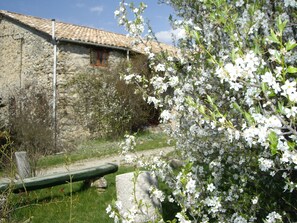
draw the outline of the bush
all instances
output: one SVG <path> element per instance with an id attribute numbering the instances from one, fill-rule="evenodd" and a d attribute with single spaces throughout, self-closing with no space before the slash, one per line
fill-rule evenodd
<path id="1" fill-rule="evenodd" d="M 75 90 L 74 90 L 78 95 L 75 108 L 80 120 L 85 123 L 89 130 L 95 135 L 102 137 L 108 137 L 115 138 L 122 136 L 126 133 L 131 133 L 137 131 L 158 120 L 158 111 L 153 106 L 149 105 L 143 100 L 142 95 L 135 93 L 135 86 L 132 84 L 126 84 L 125 81 L 120 78 L 122 73 L 126 71 L 126 66 L 122 65 L 112 71 L 107 71 L 100 76 L 88 75 L 83 74 L 73 79 L 71 83 Z"/>
<path id="2" fill-rule="evenodd" d="M 11 96 L 10 103 L 10 112 L 9 123 L 14 144 L 18 151 L 27 151 L 33 173 L 34 175 L 36 170 L 38 159 L 42 156 L 55 153 L 57 150 L 53 142 L 53 132 L 51 126 L 51 118 L 49 104 L 46 93 L 42 90 L 36 87 L 30 86 L 29 89 L 23 89 L 18 92 L 13 96 Z"/>
<path id="3" fill-rule="evenodd" d="M 10 167 L 11 163 L 11 158 L 13 154 L 12 155 L 13 149 L 12 144 L 9 133 L 6 131 L 1 131 L 0 129 L 0 170 L 5 168 L 6 167 Z"/>

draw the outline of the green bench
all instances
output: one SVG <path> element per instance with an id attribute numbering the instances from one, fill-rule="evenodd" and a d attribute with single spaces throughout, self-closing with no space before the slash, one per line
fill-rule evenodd
<path id="1" fill-rule="evenodd" d="M 88 181 L 92 180 L 97 179 L 105 175 L 117 172 L 119 166 L 115 164 L 106 164 L 97 167 L 87 168 L 80 170 L 71 171 L 60 173 L 43 176 L 32 177 L 18 180 L 13 180 L 5 182 L 0 183 L 0 191 L 3 191 L 11 189 L 14 193 L 17 193 L 25 191 L 30 191 L 50 187 L 59 185 L 64 184 L 70 182 L 82 181 L 84 180 Z"/>

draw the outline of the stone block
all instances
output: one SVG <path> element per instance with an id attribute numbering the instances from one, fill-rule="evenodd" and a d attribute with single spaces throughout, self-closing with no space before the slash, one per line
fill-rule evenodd
<path id="1" fill-rule="evenodd" d="M 32 176 L 31 171 L 31 169 L 29 161 L 27 154 L 27 152 L 23 151 L 19 151 L 21 152 L 15 152 L 16 163 L 17 167 L 18 174 L 21 179 L 23 179 L 28 178 Z"/>
<path id="2" fill-rule="evenodd" d="M 138 209 L 133 222 L 137 223 L 148 222 L 154 222 L 157 217 L 156 213 L 156 209 L 161 209 L 161 205 L 158 200 L 150 197 L 150 187 L 152 186 L 157 187 L 157 179 L 150 174 L 150 172 L 141 172 L 137 178 L 136 184 L 134 178 L 134 172 L 123 174 L 116 176 L 116 180 L 117 200 L 121 202 L 122 206 L 122 212 L 129 213 L 137 207 L 137 205 L 134 199 L 136 198 L 138 202 L 142 203 L 140 209 Z M 135 192 L 135 198 L 134 195 L 134 190 Z"/>
<path id="3" fill-rule="evenodd" d="M 106 189 L 108 185 L 106 179 L 103 177 L 100 178 L 96 180 L 91 183 L 91 187 L 93 187 L 99 189 Z"/>

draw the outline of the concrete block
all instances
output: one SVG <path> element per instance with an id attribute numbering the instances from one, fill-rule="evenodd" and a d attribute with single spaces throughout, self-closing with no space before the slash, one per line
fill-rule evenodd
<path id="1" fill-rule="evenodd" d="M 134 223 L 150 222 L 154 222 L 157 218 L 156 213 L 156 209 L 161 209 L 161 204 L 157 199 L 151 198 L 149 190 L 151 186 L 157 187 L 157 179 L 150 174 L 150 172 L 141 172 L 137 179 L 136 184 L 134 184 L 134 172 L 123 174 L 116 176 L 116 180 L 117 200 L 121 202 L 122 206 L 123 212 L 129 212 L 134 209 L 137 205 L 134 200 L 134 194 L 133 192 L 135 187 L 135 197 L 139 203 L 141 200 L 142 205 L 135 215 Z"/>

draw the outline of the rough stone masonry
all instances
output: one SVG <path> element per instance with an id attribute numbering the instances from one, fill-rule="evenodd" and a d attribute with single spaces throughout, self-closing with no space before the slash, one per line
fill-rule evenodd
<path id="1" fill-rule="evenodd" d="M 50 108 L 53 102 L 53 88 L 52 84 L 53 80 L 53 45 L 50 36 L 12 19 L 5 17 L 0 17 L 0 97 L 5 107 L 0 110 L 0 122 L 7 122 L 11 114 L 15 112 L 21 105 L 15 93 L 21 89 L 24 91 L 30 91 L 33 87 L 37 87 L 42 90 Z M 68 84 L 76 75 L 104 75 L 106 71 L 111 69 L 126 59 L 127 52 L 115 49 L 110 49 L 108 60 L 108 68 L 93 67 L 90 63 L 90 52 L 94 46 L 83 44 L 64 42 L 59 42 L 57 45 L 57 131 L 59 142 L 70 141 L 76 139 L 83 139 L 91 136 L 91 131 L 86 127 L 85 120 L 80 120 L 76 117 L 83 115 L 74 112 L 74 103 L 76 95 Z"/>

